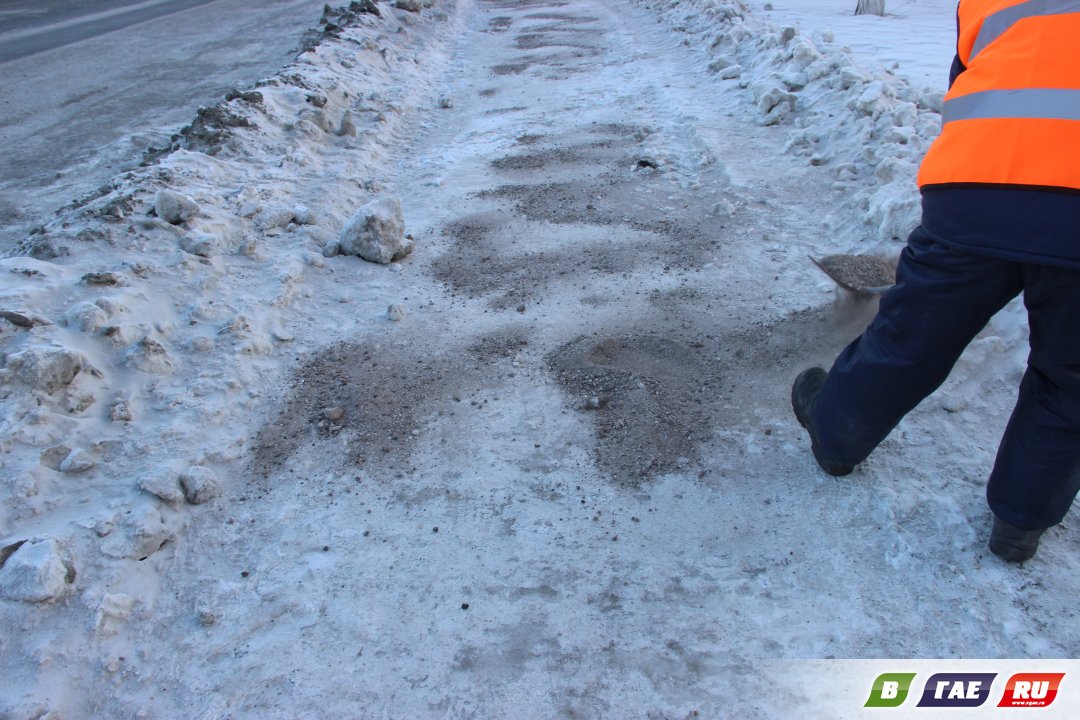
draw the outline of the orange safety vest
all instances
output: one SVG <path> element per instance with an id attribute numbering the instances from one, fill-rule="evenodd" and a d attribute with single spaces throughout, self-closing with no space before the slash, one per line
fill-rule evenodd
<path id="1" fill-rule="evenodd" d="M 959 0 L 958 57 L 967 69 L 958 76 L 944 99 L 942 132 L 929 149 L 918 174 L 919 187 L 953 184 L 1017 185 L 1053 189 L 1080 189 L 1080 0 Z"/>

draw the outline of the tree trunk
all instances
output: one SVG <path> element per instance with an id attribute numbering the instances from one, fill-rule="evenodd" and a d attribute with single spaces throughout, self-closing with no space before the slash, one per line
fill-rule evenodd
<path id="1" fill-rule="evenodd" d="M 855 12 L 856 15 L 865 14 L 873 14 L 881 16 L 885 13 L 885 0 L 858 0 L 857 6 Z"/>

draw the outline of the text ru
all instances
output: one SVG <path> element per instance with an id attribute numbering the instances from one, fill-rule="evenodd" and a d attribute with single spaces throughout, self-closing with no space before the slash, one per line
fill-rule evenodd
<path id="1" fill-rule="evenodd" d="M 1024 681 L 1017 681 L 1013 691 L 1013 700 L 1028 699 L 1033 699 L 1038 700 L 1047 698 L 1049 688 L 1049 682 L 1045 681 L 1030 682 Z"/>

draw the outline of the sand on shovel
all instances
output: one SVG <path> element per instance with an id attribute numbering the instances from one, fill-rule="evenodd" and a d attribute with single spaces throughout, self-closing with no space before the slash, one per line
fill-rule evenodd
<path id="1" fill-rule="evenodd" d="M 877 256 L 863 255 L 834 254 L 818 259 L 810 258 L 819 268 L 844 289 L 863 295 L 872 295 L 884 293 L 894 284 L 895 268 L 886 260 Z"/>

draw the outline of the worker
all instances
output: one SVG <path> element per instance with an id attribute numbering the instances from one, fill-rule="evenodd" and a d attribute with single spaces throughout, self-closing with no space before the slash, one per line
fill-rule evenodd
<path id="1" fill-rule="evenodd" d="M 959 0 L 957 53 L 942 111 L 943 128 L 924 159 L 917 176 L 922 198 L 922 222 L 912 233 L 898 263 L 895 286 L 882 296 L 878 313 L 862 335 L 841 352 L 828 372 L 814 367 L 801 372 L 791 388 L 794 415 L 809 433 L 813 455 L 825 472 L 842 477 L 865 459 L 907 413 L 943 383 L 962 351 L 997 312 L 1022 292 L 1028 316 L 1030 353 L 1015 407 L 1005 430 L 986 488 L 993 519 L 988 548 L 1006 561 L 1023 562 L 1035 554 L 1044 531 L 1062 521 L 1080 488 L 1080 40 L 1080 3 L 1076 0 Z"/>

